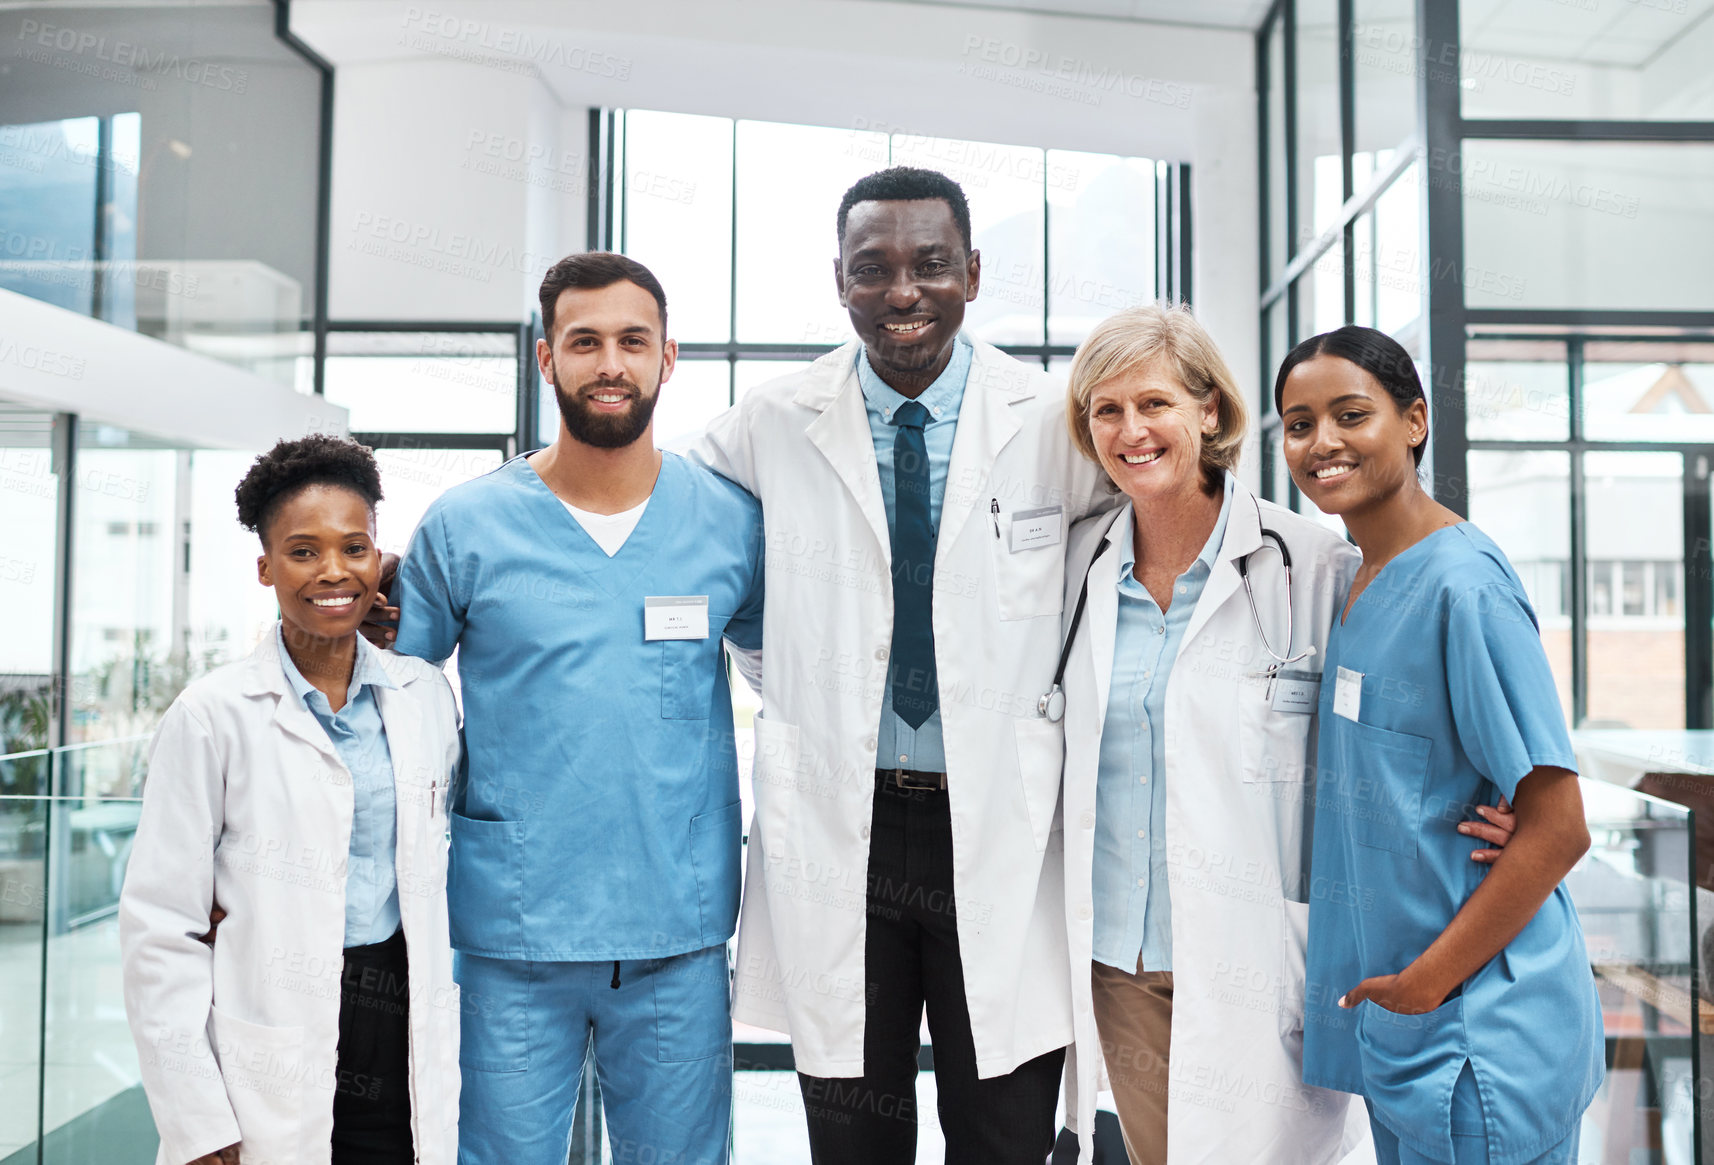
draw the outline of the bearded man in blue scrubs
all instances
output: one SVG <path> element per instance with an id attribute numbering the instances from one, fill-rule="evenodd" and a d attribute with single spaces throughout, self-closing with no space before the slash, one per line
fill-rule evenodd
<path id="1" fill-rule="evenodd" d="M 761 648 L 762 536 L 759 506 L 743 489 L 653 444 L 652 412 L 676 360 L 661 285 L 645 267 L 619 254 L 587 253 L 564 258 L 543 279 L 538 361 L 557 398 L 563 420 L 554 444 L 445 493 L 426 513 L 397 572 L 398 651 L 441 662 L 458 649 L 468 772 L 452 799 L 448 909 L 462 999 L 460 1161 L 477 1165 L 565 1165 L 585 1054 L 592 1044 L 615 1160 L 685 1164 L 727 1161 L 731 1098 L 731 1030 L 726 943 L 735 930 L 739 888 L 740 810 L 731 706 L 721 644 Z"/>

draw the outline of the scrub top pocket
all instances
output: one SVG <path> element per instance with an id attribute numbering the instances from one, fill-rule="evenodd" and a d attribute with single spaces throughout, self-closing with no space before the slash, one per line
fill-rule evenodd
<path id="1" fill-rule="evenodd" d="M 710 658 L 710 640 L 661 640 L 661 715 L 663 719 L 704 720 L 709 718 L 712 704 L 715 670 L 719 664 L 717 658 Z"/>
<path id="2" fill-rule="evenodd" d="M 450 813 L 451 835 L 448 881 L 449 919 L 452 945 L 457 951 L 482 952 L 495 957 L 517 957 L 523 949 L 522 915 L 524 854 L 527 822 L 471 819 L 455 811 Z"/>
<path id="3" fill-rule="evenodd" d="M 1417 856 L 1425 790 L 1433 744 L 1429 739 L 1357 722 L 1335 714 L 1328 719 L 1335 726 L 1340 802 L 1351 837 L 1361 845 L 1387 850 L 1413 860 Z"/>
<path id="4" fill-rule="evenodd" d="M 1382 1123 L 1408 1144 L 1445 1162 L 1454 1160 L 1450 1121 L 1453 1090 L 1465 1064 L 1470 1060 L 1470 1043 L 1465 1030 L 1462 995 L 1418 1016 L 1393 1013 L 1368 1000 L 1359 1004 L 1356 1035 L 1366 1094 Z"/>

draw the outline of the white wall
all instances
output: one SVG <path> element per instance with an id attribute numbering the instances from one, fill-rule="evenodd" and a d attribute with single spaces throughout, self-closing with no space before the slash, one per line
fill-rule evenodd
<path id="1" fill-rule="evenodd" d="M 559 206 L 571 203 L 582 214 L 581 161 L 570 179 L 539 164 L 514 163 L 507 157 L 535 146 L 545 156 L 554 154 L 561 110 L 542 84 L 530 75 L 456 61 L 429 58 L 341 66 L 337 69 L 329 273 L 329 313 L 335 319 L 516 321 L 527 316 L 543 271 L 560 253 Z M 574 185 L 570 193 L 531 184 L 542 182 Z"/>

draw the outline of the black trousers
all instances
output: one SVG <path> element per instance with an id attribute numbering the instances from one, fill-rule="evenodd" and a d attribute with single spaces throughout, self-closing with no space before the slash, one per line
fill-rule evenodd
<path id="1" fill-rule="evenodd" d="M 332 1165 L 414 1165 L 409 1076 L 409 998 L 406 944 L 402 929 L 384 942 L 345 949 L 340 998 L 337 1076 L 333 1110 Z"/>
<path id="2" fill-rule="evenodd" d="M 1056 1108 L 1065 1050 L 1061 1049 L 1031 1060 L 1006 1076 L 979 1080 L 964 986 L 953 887 L 953 845 L 947 792 L 899 790 L 878 778 L 873 805 L 867 892 L 865 1074 L 858 1078 L 818 1078 L 799 1073 L 815 1165 L 910 1165 L 915 1161 L 918 1117 L 915 1096 L 920 1030 L 925 1004 L 932 1043 L 939 1121 L 946 1139 L 946 1165 L 1042 1165 L 1054 1146 Z"/>

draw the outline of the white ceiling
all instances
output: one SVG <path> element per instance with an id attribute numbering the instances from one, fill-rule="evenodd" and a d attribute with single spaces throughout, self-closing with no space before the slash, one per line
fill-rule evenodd
<path id="1" fill-rule="evenodd" d="M 1596 0 L 1462 0 L 1461 37 L 1465 53 L 1513 54 L 1521 57 L 1640 68 L 1714 15 L 1714 0 L 1659 0 L 1652 2 L 1601 3 Z"/>

